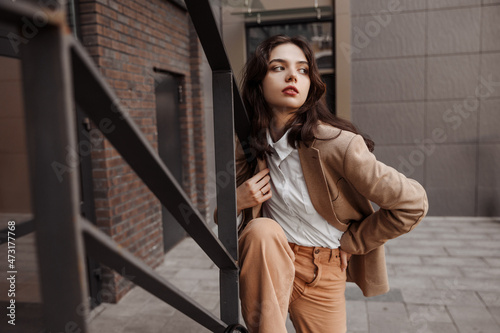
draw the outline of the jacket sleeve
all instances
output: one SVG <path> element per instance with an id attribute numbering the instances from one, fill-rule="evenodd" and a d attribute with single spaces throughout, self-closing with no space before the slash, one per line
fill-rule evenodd
<path id="1" fill-rule="evenodd" d="M 365 254 L 380 246 L 390 239 L 395 238 L 413 229 L 424 217 L 428 209 L 428 203 L 425 190 L 417 181 L 407 178 L 396 170 L 376 160 L 375 156 L 369 151 L 361 135 L 355 135 L 348 146 L 343 161 L 343 169 L 346 180 L 363 196 L 378 205 L 380 209 L 359 222 L 352 222 L 340 241 L 341 249 L 352 254 Z"/>

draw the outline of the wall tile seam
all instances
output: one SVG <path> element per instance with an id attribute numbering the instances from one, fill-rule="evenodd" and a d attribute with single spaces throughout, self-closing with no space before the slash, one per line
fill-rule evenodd
<path id="1" fill-rule="evenodd" d="M 484 3 L 483 1 L 482 6 L 483 7 L 489 7 L 500 6 L 500 2 L 494 3 Z"/>
<path id="2" fill-rule="evenodd" d="M 382 57 L 360 58 L 352 58 L 352 64 L 373 61 L 399 60 L 423 59 L 428 58 L 444 58 L 464 56 L 478 56 L 482 54 L 487 54 L 485 55 L 491 54 L 496 55 L 500 54 L 500 50 L 477 50 L 479 51 L 470 52 L 454 53 L 428 54 L 422 53 L 422 54 L 403 56 L 392 56 Z"/>
<path id="3" fill-rule="evenodd" d="M 456 98 L 429 99 L 425 100 L 397 101 L 385 101 L 363 102 L 353 102 L 352 105 L 355 106 L 365 106 L 376 105 L 381 104 L 379 105 L 394 104 L 401 104 L 416 103 L 414 104 L 422 103 L 420 104 L 426 103 L 430 103 L 453 102 L 463 102 L 463 100 L 474 96 L 471 95 L 461 98 L 456 97 Z M 481 103 L 492 101 L 500 101 L 500 96 L 492 96 L 487 98 L 473 97 L 480 100 L 478 101 Z"/>
<path id="4" fill-rule="evenodd" d="M 382 12 L 382 10 L 388 10 L 385 8 L 378 11 L 373 11 L 374 14 L 379 14 L 395 16 L 405 14 L 431 12 L 447 11 L 461 9 L 466 9 L 486 7 L 495 6 L 500 6 L 500 3 L 496 3 L 492 4 L 488 4 L 470 5 L 454 6 L 435 8 L 416 9 L 406 10 L 402 10 L 394 13 L 388 12 Z M 357 13 L 351 12 L 351 17 L 354 19 L 365 17 L 373 17 L 373 13 Z"/>
<path id="5" fill-rule="evenodd" d="M 471 52 L 470 51 L 466 52 L 442 53 L 423 53 L 407 55 L 390 56 L 374 57 L 364 57 L 366 58 L 360 57 L 352 58 L 352 63 L 358 63 L 372 61 L 397 60 L 427 58 L 452 57 L 457 56 L 473 56 L 482 53 L 500 53 L 500 47 L 498 50 L 496 49 L 484 51 L 485 50 L 479 50 Z"/>
<path id="6" fill-rule="evenodd" d="M 383 105 L 388 104 L 393 104 L 426 103 L 452 102 L 464 102 L 464 100 L 471 98 L 477 99 L 481 102 L 482 101 L 496 100 L 500 99 L 500 96 L 484 98 L 475 97 L 471 94 L 466 96 L 460 97 L 440 99 L 433 99 L 405 100 L 397 100 L 377 101 L 355 102 L 351 103 L 352 107 L 359 106 Z"/>
<path id="7" fill-rule="evenodd" d="M 377 11 L 373 9 L 372 13 L 355 13 L 351 12 L 351 19 L 356 19 L 360 18 L 373 17 L 373 14 L 380 14 L 394 16 L 416 13 L 424 13 L 428 10 L 426 9 L 418 9 L 404 10 L 404 9 L 400 11 L 392 13 L 387 11 L 387 8 L 381 8 L 383 9 Z"/>
<path id="8" fill-rule="evenodd" d="M 479 139 L 478 145 L 478 149 L 479 149 L 483 146 L 490 145 L 496 145 L 500 144 L 500 139 L 496 138 L 491 139 L 487 138 L 484 138 L 480 136 Z"/>
<path id="9" fill-rule="evenodd" d="M 476 113 L 476 141 L 475 164 L 475 173 L 474 200 L 474 216 L 478 215 L 480 211 L 479 191 L 480 187 L 480 155 L 481 135 L 480 131 L 481 123 L 480 119 L 482 107 L 481 99 L 479 103 L 478 111 L 480 111 Z M 478 70 L 477 87 L 481 86 L 481 81 L 480 79 L 482 71 L 483 63 L 482 59 L 483 57 L 483 33 L 484 31 L 483 16 L 485 9 L 481 8 L 479 14 L 480 18 L 479 27 L 479 49 L 480 49 Z M 484 0 L 480 2 L 483 4 Z"/>
<path id="10" fill-rule="evenodd" d="M 436 8 L 429 8 L 427 9 L 428 11 L 443 10 L 455 9 L 470 8 L 489 7 L 494 6 L 500 6 L 500 3 L 487 3 L 481 2 L 481 4 L 479 5 L 469 5 L 455 6 Z"/>
<path id="11" fill-rule="evenodd" d="M 481 4 L 477 5 L 470 5 L 454 6 L 435 8 L 427 8 L 427 10 L 426 11 L 430 13 L 432 12 L 447 11 L 451 11 L 465 9 L 479 8 L 484 7 L 491 6 L 491 4 Z"/>
<path id="12" fill-rule="evenodd" d="M 379 147 L 392 148 L 396 148 L 407 147 L 412 148 L 419 147 L 421 144 L 420 139 L 418 143 L 396 143 L 392 144 L 384 143 L 379 143 L 375 142 L 375 148 L 374 152 L 376 153 L 376 149 Z M 463 146 L 476 147 L 476 143 L 475 141 L 471 141 L 469 142 L 448 142 L 440 143 L 434 142 L 435 147 L 436 146 Z M 487 143 L 490 144 L 494 145 L 497 143 Z"/>
<path id="13" fill-rule="evenodd" d="M 477 138 L 469 139 L 465 139 L 447 138 L 445 143 L 437 143 L 433 142 L 434 146 L 449 145 L 456 145 L 454 144 L 461 145 L 474 145 L 478 143 L 481 143 L 481 141 L 477 142 Z M 398 145 L 402 146 L 408 144 L 410 145 L 421 146 L 422 142 L 421 143 L 419 139 L 419 142 L 415 143 L 408 142 L 400 143 L 394 143 L 394 145 Z M 422 138 L 426 139 L 433 140 L 432 139 L 431 135 L 427 135 Z M 381 146 L 385 143 L 381 143 L 377 146 Z M 437 127 L 435 128 L 444 129 L 441 127 Z"/>

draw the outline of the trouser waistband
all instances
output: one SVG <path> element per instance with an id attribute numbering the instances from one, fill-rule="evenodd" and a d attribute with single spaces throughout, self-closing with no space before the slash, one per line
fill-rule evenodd
<path id="1" fill-rule="evenodd" d="M 340 254 L 338 248 L 333 249 L 321 247 L 310 247 L 298 245 L 294 243 L 288 243 L 295 255 L 299 253 L 301 253 L 315 257 L 328 255 L 330 260 L 328 261 L 330 261 L 334 258 L 339 258 Z"/>

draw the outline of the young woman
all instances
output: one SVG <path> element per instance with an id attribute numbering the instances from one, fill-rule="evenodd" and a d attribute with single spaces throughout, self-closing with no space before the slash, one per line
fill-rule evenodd
<path id="1" fill-rule="evenodd" d="M 240 223 L 239 232 L 240 264 L 240 293 L 243 317 L 250 332 L 286 333 L 285 322 L 288 311 L 297 332 L 334 333 L 346 331 L 345 286 L 346 280 L 356 282 L 366 296 L 378 295 L 389 291 L 383 243 L 411 230 L 424 216 L 427 210 L 426 193 L 420 184 L 378 161 L 372 153 L 374 142 L 359 135 L 353 125 L 332 115 L 327 109 L 322 98 L 325 90 L 310 46 L 300 38 L 292 38 L 280 35 L 269 38 L 258 47 L 254 56 L 246 65 L 243 87 L 243 98 L 252 122 L 251 146 L 257 158 L 256 167 L 247 163 L 241 145 L 237 144 L 236 162 L 237 176 L 237 204 Z M 370 202 L 375 203 L 381 208 L 375 212 Z"/>

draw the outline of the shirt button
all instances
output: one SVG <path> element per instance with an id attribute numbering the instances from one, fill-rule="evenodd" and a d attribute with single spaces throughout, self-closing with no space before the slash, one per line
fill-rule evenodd
<path id="1" fill-rule="evenodd" d="M 317 248 L 315 251 L 315 254 L 319 254 L 320 252 L 319 248 L 318 250 Z"/>

